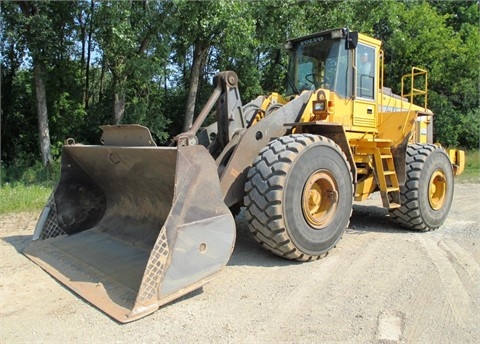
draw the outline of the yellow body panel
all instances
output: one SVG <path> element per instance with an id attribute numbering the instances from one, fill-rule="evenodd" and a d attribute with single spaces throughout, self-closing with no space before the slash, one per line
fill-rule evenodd
<path id="1" fill-rule="evenodd" d="M 347 57 L 351 64 L 352 82 L 351 86 L 353 94 L 342 96 L 325 86 L 326 82 L 319 88 L 313 91 L 307 90 L 301 93 L 311 92 L 311 96 L 304 109 L 299 122 L 319 126 L 323 124 L 341 126 L 345 134 L 345 139 L 351 154 L 351 160 L 355 165 L 357 178 L 355 200 L 364 200 L 374 191 L 381 191 L 385 207 L 391 208 L 392 195 L 387 196 L 388 192 L 398 192 L 398 169 L 393 166 L 393 161 L 400 158 L 393 153 L 401 146 L 404 152 L 407 143 L 433 143 L 432 117 L 433 113 L 427 108 L 428 74 L 424 69 L 413 67 L 410 72 L 402 77 L 400 95 L 394 94 L 392 90 L 383 86 L 383 53 L 380 40 L 359 34 L 357 47 L 347 52 Z M 463 151 L 453 150 L 450 155 L 455 174 L 462 173 L 465 161 Z M 369 75 L 364 74 L 359 48 L 370 52 L 373 66 Z M 292 127 L 292 132 L 305 132 L 305 126 Z M 324 79 L 325 69 L 318 74 Z M 404 159 L 394 162 L 405 164 Z M 268 108 L 269 104 L 265 103 L 262 108 Z M 267 101 L 277 101 L 272 98 Z"/>
<path id="2" fill-rule="evenodd" d="M 465 156 L 465 151 L 456 149 L 449 149 L 448 151 L 450 159 L 451 162 L 453 167 L 454 175 L 459 175 L 464 172 L 466 159 Z"/>

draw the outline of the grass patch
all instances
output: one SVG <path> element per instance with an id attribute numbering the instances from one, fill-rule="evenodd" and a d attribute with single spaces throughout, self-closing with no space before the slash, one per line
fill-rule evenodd
<path id="1" fill-rule="evenodd" d="M 465 170 L 461 175 L 455 178 L 460 182 L 467 183 L 469 182 L 472 183 L 480 183 L 480 150 L 471 150 L 466 152 L 466 159 Z"/>
<path id="2" fill-rule="evenodd" d="M 0 214 L 13 213 L 32 211 L 41 211 L 45 205 L 52 190 L 52 185 L 29 185 L 15 184 L 17 185 L 5 184 L 0 189 L 0 198 L 2 201 L 0 204 Z"/>
<path id="3" fill-rule="evenodd" d="M 20 161 L 17 164 L 6 167 L 2 164 L 0 194 L 0 214 L 36 211 L 41 211 L 45 205 L 59 177 L 60 166 L 60 162 L 54 162 L 47 169 L 38 163 L 30 167 Z"/>

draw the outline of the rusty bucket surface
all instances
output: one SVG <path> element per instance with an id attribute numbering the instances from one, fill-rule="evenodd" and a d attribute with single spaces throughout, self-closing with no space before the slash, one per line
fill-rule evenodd
<path id="1" fill-rule="evenodd" d="M 175 148 L 73 145 L 64 147 L 60 181 L 40 217 L 31 243 L 23 252 L 34 262 L 78 294 L 120 322 L 129 322 L 153 312 L 161 306 L 203 285 L 228 262 L 233 249 L 235 238 L 235 226 L 233 216 L 224 203 L 217 174 L 215 162 L 203 146 L 196 146 Z"/>

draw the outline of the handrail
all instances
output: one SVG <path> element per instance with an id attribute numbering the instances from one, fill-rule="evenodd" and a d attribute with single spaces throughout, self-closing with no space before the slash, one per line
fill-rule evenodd
<path id="1" fill-rule="evenodd" d="M 424 96 L 424 111 L 427 112 L 428 92 L 428 71 L 417 67 L 412 67 L 410 74 L 403 75 L 401 79 L 401 109 L 403 112 L 403 104 L 405 97 L 409 98 L 408 114 L 410 114 L 411 109 L 413 104 L 413 100 L 414 96 Z M 415 77 L 419 77 L 424 75 L 424 89 L 415 88 Z M 405 85 L 405 79 L 410 78 L 410 92 L 406 94 L 404 89 Z M 410 116 L 405 116 L 405 122 L 403 128 L 403 134 L 405 134 L 405 130 L 407 122 Z"/>
<path id="2" fill-rule="evenodd" d="M 414 96 L 424 96 L 424 110 L 427 111 L 428 95 L 428 71 L 417 67 L 412 67 L 411 73 L 402 76 L 401 81 L 401 106 L 403 110 L 403 99 L 407 96 L 409 99 L 409 112 L 413 104 L 413 100 Z M 424 85 L 423 89 L 419 88 L 415 88 L 415 77 L 417 77 L 417 81 L 419 76 L 424 76 Z M 410 77 L 410 92 L 405 94 L 405 80 Z"/>
<path id="3" fill-rule="evenodd" d="M 384 52 L 381 48 L 380 51 L 379 55 L 380 73 L 380 92 L 378 92 L 380 99 L 380 110 L 377 110 L 378 115 L 379 117 L 377 123 L 377 127 L 381 123 L 383 123 L 383 114 L 384 110 L 383 103 L 384 96 L 383 92 L 384 82 Z"/>

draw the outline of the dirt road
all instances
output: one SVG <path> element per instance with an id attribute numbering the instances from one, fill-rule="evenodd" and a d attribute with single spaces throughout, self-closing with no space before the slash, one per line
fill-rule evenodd
<path id="1" fill-rule="evenodd" d="M 31 238 L 38 214 L 0 215 L 0 343 L 7 343 L 210 343 L 445 343 L 477 343 L 480 336 L 480 184 L 457 184 L 453 207 L 445 224 L 436 232 L 420 233 L 401 230 L 390 222 L 385 211 L 377 206 L 380 202 L 379 198 L 355 205 L 349 228 L 335 249 L 325 258 L 319 261 L 302 264 L 281 259 L 259 248 L 249 236 L 245 224 L 239 219 L 237 244 L 230 262 L 216 278 L 204 287 L 136 322 L 120 325 L 65 288 L 20 253 Z"/>

